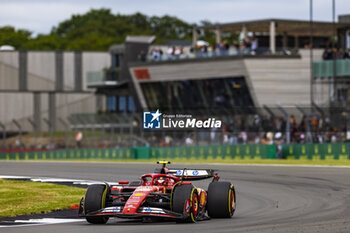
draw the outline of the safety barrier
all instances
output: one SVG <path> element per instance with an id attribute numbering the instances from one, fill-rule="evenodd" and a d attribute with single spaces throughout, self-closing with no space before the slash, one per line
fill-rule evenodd
<path id="1" fill-rule="evenodd" d="M 134 159 L 132 149 L 124 148 L 120 148 L 116 149 L 112 148 L 104 149 L 96 149 L 85 148 L 81 149 L 72 149 L 62 150 L 42 151 L 26 152 L 4 153 L 0 153 L 0 159 L 11 160 L 75 160 L 96 159 L 109 159 L 107 160 L 114 159 Z"/>
<path id="2" fill-rule="evenodd" d="M 192 159 L 190 158 L 199 159 L 248 159 L 246 158 L 253 159 L 274 159 L 276 155 L 276 149 L 275 145 L 212 145 L 206 146 L 188 146 L 178 147 L 152 148 L 150 149 L 151 153 L 150 158 L 155 159 L 172 159 L 181 158 Z"/>
<path id="3" fill-rule="evenodd" d="M 22 152 L 0 152 L 0 160 L 86 160 L 90 159 L 103 160 L 126 160 L 149 159 L 193 159 L 197 160 L 224 159 L 276 159 L 276 145 L 262 145 L 216 145 L 194 146 L 164 147 L 145 147 L 123 148 L 115 148 L 99 149 L 87 148 L 62 150 Z M 309 160 L 346 160 L 350 159 L 350 143 L 325 143 L 323 144 L 286 144 L 282 145 L 282 158 L 286 159 Z"/>
<path id="4" fill-rule="evenodd" d="M 350 159 L 350 143 L 326 143 L 322 144 L 284 144 L 282 147 L 282 154 L 283 158 L 289 159 L 310 160 L 346 160 Z"/>
<path id="5" fill-rule="evenodd" d="M 219 158 L 224 159 L 247 159 L 245 158 L 254 159 L 274 159 L 276 154 L 276 149 L 275 145 L 212 145 L 208 146 L 192 146 L 153 148 L 142 147 L 128 148 L 118 148 L 96 149 L 85 148 L 79 149 L 56 150 L 50 151 L 19 152 L 9 153 L 0 153 L 0 160 L 79 160 L 91 159 L 104 160 L 157 159 L 215 159 Z"/>

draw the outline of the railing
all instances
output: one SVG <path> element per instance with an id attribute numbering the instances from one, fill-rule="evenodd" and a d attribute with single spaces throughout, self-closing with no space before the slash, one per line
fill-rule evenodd
<path id="1" fill-rule="evenodd" d="M 271 54 L 269 48 L 259 48 L 255 50 L 247 49 L 241 49 L 239 50 L 233 49 L 217 51 L 207 51 L 205 52 L 201 51 L 197 51 L 185 53 L 177 55 L 172 55 L 166 54 L 154 56 L 155 55 L 148 55 L 147 57 L 147 61 L 150 62 L 164 61 L 175 60 L 196 59 L 201 58 L 224 57 L 226 56 L 249 55 L 264 55 Z M 298 51 L 293 49 L 288 49 L 278 48 L 276 52 L 277 55 L 294 55 L 298 54 Z"/>
<path id="2" fill-rule="evenodd" d="M 350 76 L 350 59 L 346 59 L 344 60 L 336 60 L 335 62 L 332 60 L 322 61 L 318 61 L 313 63 L 313 77 L 317 78 L 326 77 L 332 77 L 333 75 L 338 76 Z M 334 67 L 336 68 L 335 73 L 334 72 Z"/>
<path id="3" fill-rule="evenodd" d="M 103 70 L 99 71 L 95 71 L 87 72 L 87 84 L 88 86 L 101 85 L 107 85 L 111 83 L 115 83 L 119 78 L 119 71 L 117 70 Z"/>

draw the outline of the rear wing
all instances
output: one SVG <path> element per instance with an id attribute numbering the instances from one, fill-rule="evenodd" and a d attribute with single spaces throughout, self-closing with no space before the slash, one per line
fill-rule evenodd
<path id="1" fill-rule="evenodd" d="M 198 180 L 211 178 L 218 174 L 217 171 L 210 169 L 170 169 L 167 174 L 171 174 L 179 178 L 181 178 L 184 180 Z"/>

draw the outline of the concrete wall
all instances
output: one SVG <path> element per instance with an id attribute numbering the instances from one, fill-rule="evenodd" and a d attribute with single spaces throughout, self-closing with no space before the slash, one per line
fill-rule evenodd
<path id="1" fill-rule="evenodd" d="M 2 51 L 4 52 L 0 52 L 0 90 L 3 89 L 17 89 L 18 87 L 18 79 L 19 81 L 18 72 L 18 52 L 8 52 Z"/>
<path id="2" fill-rule="evenodd" d="M 99 71 L 105 68 L 109 68 L 111 65 L 111 58 L 109 53 L 105 52 L 84 52 L 83 55 L 83 88 L 84 90 L 88 90 L 86 81 L 87 79 L 87 73 L 91 71 Z"/>
<path id="3" fill-rule="evenodd" d="M 63 74 L 64 90 L 73 90 L 74 86 L 74 52 L 64 52 L 63 57 Z"/>
<path id="4" fill-rule="evenodd" d="M 303 49 L 299 51 L 302 59 L 245 59 L 244 62 L 256 96 L 260 105 L 272 105 L 279 104 L 287 106 L 290 105 L 295 106 L 295 104 L 304 105 L 310 105 L 310 50 Z M 316 49 L 313 51 L 314 55 L 314 60 L 320 60 L 322 56 L 322 50 Z"/>
<path id="5" fill-rule="evenodd" d="M 15 51 L 5 52 L 0 50 L 0 122 L 5 124 L 9 132 L 18 130 L 12 122 L 13 118 L 21 123 L 25 131 L 31 131 L 32 128 L 27 119 L 33 118 L 34 110 L 34 100 L 33 91 L 39 91 L 41 96 L 41 122 L 42 130 L 47 130 L 47 127 L 42 118 L 48 118 L 49 104 L 47 91 L 54 91 L 56 82 L 56 60 L 55 51 L 27 51 L 27 74 L 28 92 L 18 92 L 19 83 L 19 52 Z M 71 113 L 86 112 L 96 112 L 96 98 L 93 92 L 89 93 L 80 93 L 56 93 L 56 119 L 61 118 L 66 119 Z M 106 52 L 82 52 L 82 82 L 84 91 L 94 91 L 87 89 L 85 80 L 87 72 L 99 70 L 110 66 L 110 55 Z M 63 75 L 64 91 L 73 91 L 75 86 L 74 52 L 63 52 Z M 58 122 L 56 122 L 57 129 L 62 130 L 63 126 Z"/>

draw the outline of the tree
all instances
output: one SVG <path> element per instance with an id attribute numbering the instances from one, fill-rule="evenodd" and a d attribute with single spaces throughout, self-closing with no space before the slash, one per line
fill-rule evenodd
<path id="1" fill-rule="evenodd" d="M 6 26 L 4 27 L 0 27 L 0 46 L 3 45 L 10 45 L 14 47 L 16 48 L 14 49 L 24 49 L 24 44 L 29 40 L 31 33 L 29 31 L 21 29 L 16 30 L 14 27 L 10 26 Z"/>
<path id="2" fill-rule="evenodd" d="M 156 42 L 161 43 L 165 41 L 166 40 L 191 40 L 192 36 L 192 29 L 194 25 L 189 24 L 175 17 L 171 17 L 171 16 L 166 15 L 162 17 L 160 17 L 154 16 L 150 18 L 150 23 L 151 33 L 156 36 Z"/>
<path id="3" fill-rule="evenodd" d="M 39 34 L 36 38 L 32 38 L 27 41 L 24 45 L 23 47 L 24 49 L 33 50 L 59 50 L 64 48 L 63 44 L 62 44 L 60 39 L 57 35 L 49 34 L 50 35 Z"/>
<path id="4" fill-rule="evenodd" d="M 174 17 L 166 15 L 161 17 L 155 16 L 149 17 L 138 12 L 130 15 L 113 14 L 110 9 L 93 9 L 86 13 L 81 15 L 72 15 L 70 19 L 65 20 L 53 28 L 49 34 L 42 34 L 30 39 L 31 32 L 23 30 L 16 31 L 13 27 L 4 28 L 12 33 L 1 33 L 0 29 L 0 42 L 8 44 L 20 49 L 51 50 L 55 49 L 78 50 L 106 50 L 114 44 L 118 44 L 123 43 L 127 35 L 156 35 L 156 43 L 162 43 L 166 40 L 191 40 L 193 25 Z M 1 35 L 5 35 L 3 40 Z"/>

